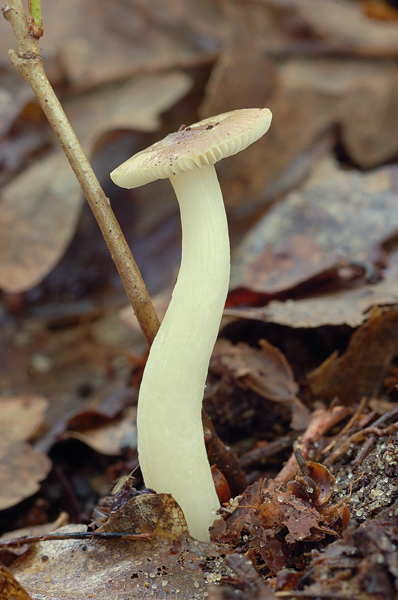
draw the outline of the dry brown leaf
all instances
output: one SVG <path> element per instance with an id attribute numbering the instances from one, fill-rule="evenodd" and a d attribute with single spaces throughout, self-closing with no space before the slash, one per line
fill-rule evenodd
<path id="1" fill-rule="evenodd" d="M 296 429 L 303 429 L 307 426 L 308 412 L 297 396 L 298 387 L 295 381 L 290 367 L 283 354 L 276 348 L 263 339 L 260 343 L 261 349 L 254 348 L 244 343 L 233 344 L 225 338 L 220 338 L 217 342 L 211 359 L 210 368 L 211 372 L 231 379 L 241 387 L 248 388 L 260 396 L 271 401 L 285 403 L 291 412 L 292 427 Z"/>
<path id="2" fill-rule="evenodd" d="M 351 289 L 336 291 L 332 291 L 327 294 L 300 299 L 290 299 L 286 301 L 271 300 L 266 307 L 227 308 L 224 313 L 225 317 L 231 317 L 269 322 L 296 328 L 313 328 L 328 325 L 347 325 L 351 327 L 356 327 L 364 323 L 368 316 L 369 311 L 372 307 L 393 305 L 398 303 L 398 264 L 394 269 L 390 268 L 386 273 L 386 278 L 375 284 L 370 284 L 363 281 Z"/>
<path id="3" fill-rule="evenodd" d="M 251 231 L 234 254 L 230 301 L 234 302 L 235 293 L 234 288 L 244 288 L 250 291 L 270 295 L 290 290 L 301 283 L 306 283 L 317 278 L 321 275 L 326 276 L 335 274 L 340 265 L 338 257 L 324 251 L 317 241 L 304 234 L 291 232 L 289 236 L 281 237 L 280 243 L 274 239 L 267 242 L 268 226 L 266 218 L 260 226 Z M 242 282 L 239 278 L 245 262 L 244 278 Z M 271 221 L 275 220 L 270 216 Z"/>
<path id="4" fill-rule="evenodd" d="M 376 307 L 371 313 L 366 323 L 361 326 L 352 336 L 347 350 L 339 357 L 336 351 L 308 376 L 308 383 L 313 394 L 318 399 L 332 400 L 336 395 L 342 403 L 351 404 L 359 402 L 362 397 L 377 397 L 380 391 L 385 372 L 394 356 L 398 353 L 398 312 L 394 310 L 382 310 Z"/>
<path id="5" fill-rule="evenodd" d="M 295 5 L 299 13 L 306 23 L 331 44 L 335 47 L 367 56 L 372 55 L 395 55 L 398 49 L 398 24 L 393 22 L 380 22 L 368 19 L 362 11 L 360 3 L 347 0 L 340 0 L 336 2 L 332 0 L 322 0 L 322 10 L 319 10 L 319 0 L 291 0 L 291 5 Z"/>
<path id="6" fill-rule="evenodd" d="M 1 600 L 32 600 L 31 597 L 24 589 L 15 579 L 10 571 L 4 566 L 0 566 L 0 596 Z"/>
<path id="7" fill-rule="evenodd" d="M 36 286 L 54 266 L 64 252 L 74 233 L 82 202 L 81 190 L 71 171 L 64 154 L 58 153 L 40 161 L 16 177 L 13 181 L 3 188 L 0 204 L 0 287 L 8 293 L 18 293 Z"/>
<path id="8" fill-rule="evenodd" d="M 398 212 L 396 208 L 397 166 L 384 167 L 370 173 L 344 172 L 331 161 L 326 159 L 316 170 L 304 187 L 298 192 L 293 192 L 281 203 L 275 206 L 249 233 L 235 253 L 231 277 L 231 289 L 242 288 L 262 294 L 273 294 L 292 288 L 315 276 L 324 274 L 324 270 L 345 262 L 373 263 L 377 261 L 381 245 L 398 231 Z"/>
<path id="9" fill-rule="evenodd" d="M 0 285 L 6 292 L 15 293 L 28 290 L 38 284 L 55 265 L 63 254 L 74 233 L 83 200 L 80 188 L 65 158 L 58 152 L 36 163 L 3 188 L 0 204 Z M 159 124 L 159 114 L 171 105 L 188 91 L 191 81 L 188 76 L 178 73 L 170 73 L 146 76 L 111 89 L 89 95 L 83 100 L 79 98 L 66 103 L 66 108 L 78 135 L 89 151 L 101 135 L 113 128 L 145 130 L 155 129 Z"/>
<path id="10" fill-rule="evenodd" d="M 56 520 L 49 523 L 38 525 L 34 525 L 11 531 L 4 533 L 0 538 L 0 564 L 9 565 L 19 556 L 25 553 L 29 548 L 29 543 L 19 544 L 13 546 L 5 546 L 1 547 L 1 544 L 6 543 L 11 540 L 19 539 L 23 537 L 27 537 L 45 535 L 54 532 L 55 530 L 68 524 L 69 516 L 66 512 L 61 512 Z M 2 598 L 1 593 L 0 598 Z"/>
<path id="11" fill-rule="evenodd" d="M 196 36 L 178 36 L 172 34 L 173 23 L 164 23 L 170 16 L 162 5 L 145 6 L 138 0 L 126 3 L 119 1 L 113 2 L 111 11 L 106 3 L 89 0 L 73 0 L 67 6 L 59 0 L 54 0 L 51 4 L 43 8 L 44 34 L 41 44 L 44 60 L 49 61 L 60 55 L 67 80 L 71 88 L 77 91 L 86 90 L 110 81 L 117 81 L 136 73 L 170 69 L 178 65 L 196 64 L 202 60 L 209 60 L 209 52 Z M 8 48 L 16 44 L 8 38 L 6 48 L 1 44 L 2 56 L 6 56 Z M 186 7 L 182 6 L 182 19 L 190 12 Z M 208 1 L 213 19 L 217 19 L 217 10 L 211 10 L 211 5 Z"/>
<path id="12" fill-rule="evenodd" d="M 26 126 L 33 123 L 42 122 L 44 118 L 36 104 L 36 111 L 33 106 L 34 98 L 33 93 L 30 88 L 22 83 L 19 74 L 14 71 L 0 74 L 0 140 L 7 137 L 7 141 L 0 144 L 0 162 L 1 168 L 8 172 L 13 170 L 20 165 L 24 158 L 34 149 L 43 145 L 44 140 L 48 134 L 48 130 L 39 133 L 38 128 L 33 128 L 32 136 L 24 136 L 25 140 L 25 144 L 20 143 L 20 138 L 15 139 L 15 136 L 10 135 L 12 127 L 18 117 L 22 116 Z"/>
<path id="13" fill-rule="evenodd" d="M 156 539 L 161 539 L 176 540 L 188 533 L 187 525 L 183 514 L 179 506 L 171 495 L 167 494 L 143 493 L 129 500 L 116 511 L 112 511 L 106 524 L 99 528 L 97 532 L 116 532 L 149 533 L 153 534 Z"/>
<path id="14" fill-rule="evenodd" d="M 45 478 L 51 467 L 51 462 L 47 456 L 37 451 L 24 441 L 29 439 L 36 430 L 42 424 L 47 403 L 43 397 L 20 397 L 0 399 L 0 510 L 13 506 L 22 500 L 34 494 L 39 488 L 39 482 Z"/>
<path id="15" fill-rule="evenodd" d="M 39 482 L 44 479 L 51 469 L 51 463 L 47 456 L 35 450 L 28 445 L 22 442 L 11 442 L 5 439 L 0 439 L 0 509 L 3 510 L 17 504 L 24 499 L 36 493 L 40 487 Z"/>
<path id="16" fill-rule="evenodd" d="M 160 127 L 160 115 L 184 96 L 189 90 L 192 84 L 192 79 L 186 74 L 176 71 L 167 73 L 147 74 L 134 77 L 121 83 L 108 86 L 100 90 L 96 89 L 83 97 L 77 96 L 65 101 L 65 109 L 75 129 L 78 136 L 88 153 L 92 153 L 93 148 L 101 136 L 111 131 L 133 129 L 139 131 L 154 131 Z"/>
<path id="17" fill-rule="evenodd" d="M 144 541 L 99 540 L 95 539 L 80 541 L 71 540 L 40 542 L 28 553 L 16 560 L 12 566 L 13 573 L 32 595 L 43 600 L 87 600 L 88 596 L 94 600 L 110 600 L 114 598 L 166 599 L 175 597 L 202 600 L 207 588 L 206 573 L 216 569 L 218 573 L 227 572 L 221 550 L 216 545 L 199 542 L 186 535 L 186 524 L 180 509 L 170 495 L 142 494 L 131 500 L 113 513 L 106 526 L 100 528 L 102 532 L 119 531 L 136 533 L 142 531 L 154 533 L 155 537 Z M 58 532 L 86 531 L 87 527 L 72 525 L 61 528 Z"/>
<path id="18" fill-rule="evenodd" d="M 272 126 L 266 135 L 243 153 L 239 154 L 230 161 L 223 162 L 218 169 L 224 195 L 228 206 L 235 207 L 242 204 L 243 216 L 257 205 L 264 209 L 264 200 L 272 199 L 289 190 L 306 175 L 317 153 L 324 154 L 325 148 L 313 150 L 320 137 L 330 130 L 331 125 L 336 119 L 337 104 L 334 98 L 308 92 L 300 87 L 291 90 L 284 78 L 282 70 L 263 56 L 262 39 L 272 35 L 272 23 L 267 23 L 269 16 L 262 4 L 255 3 L 256 10 L 260 12 L 258 22 L 265 25 L 263 31 L 259 30 L 255 40 L 257 50 L 253 50 L 253 44 L 236 44 L 233 36 L 221 55 L 203 104 L 203 111 L 207 113 L 228 110 L 237 96 L 239 105 L 252 106 L 255 102 L 269 107 L 273 113 Z M 251 30 L 247 31 L 248 23 L 241 24 L 238 19 L 232 25 L 242 35 L 251 36 Z M 252 85 L 241 85 L 240 81 L 249 75 Z M 335 138 L 331 132 L 326 135 L 331 140 Z M 332 142 L 325 141 L 323 145 L 327 148 Z M 233 43 L 234 51 L 229 48 Z"/>
<path id="19" fill-rule="evenodd" d="M 294 99 L 300 92 L 308 111 L 317 108 L 326 119 L 328 115 L 330 125 L 338 123 L 341 129 L 341 139 L 345 149 L 355 164 L 367 169 L 377 166 L 396 155 L 398 148 L 398 104 L 395 100 L 398 96 L 398 68 L 389 62 L 379 63 L 360 61 L 354 58 L 342 60 L 337 58 L 308 60 L 303 58 L 293 58 L 286 62 L 278 71 L 282 85 L 282 107 L 290 96 Z M 310 130 L 321 115 L 313 116 L 308 112 L 304 128 Z M 317 106 L 323 97 L 323 106 Z M 294 120 L 294 113 L 290 118 Z"/>
<path id="20" fill-rule="evenodd" d="M 301 48 L 305 54 L 312 41 L 294 39 L 290 30 L 283 30 L 283 16 L 276 18 L 279 10 L 270 10 L 268 1 L 241 7 L 236 3 L 226 3 L 226 41 L 209 82 L 201 109 L 205 114 L 221 112 L 230 108 L 232 102 L 249 106 L 256 102 L 270 107 L 273 112 L 273 124 L 268 134 L 250 149 L 220 167 L 220 177 L 228 206 L 235 206 L 244 201 L 242 208 L 245 212 L 257 205 L 264 206 L 264 198 L 272 200 L 289 190 L 307 175 L 315 159 L 336 142 L 336 134 L 332 132 L 339 125 L 339 132 L 344 147 L 354 163 L 366 168 L 377 166 L 395 156 L 398 150 L 398 78 L 396 66 L 390 62 L 367 62 L 353 58 L 323 58 L 315 40 L 310 60 L 296 57 Z M 334 10 L 341 3 L 329 2 L 324 9 L 310 11 L 327 29 L 328 25 L 324 11 Z M 267 58 L 278 52 L 287 54 L 288 58 L 278 63 Z M 250 77 L 250 83 L 245 83 L 245 77 Z"/>
<path id="21" fill-rule="evenodd" d="M 0 398 L 0 438 L 6 438 L 11 441 L 25 441 L 30 439 L 43 423 L 48 402 L 44 397 L 36 396 L 22 396 L 18 397 L 8 397 Z"/>
<path id="22" fill-rule="evenodd" d="M 62 436 L 63 440 L 68 438 L 77 439 L 84 443 L 99 453 L 111 456 L 115 456 L 119 455 L 124 447 L 136 447 L 137 442 L 135 421 L 136 419 L 136 407 L 131 407 L 130 409 L 126 409 L 121 417 L 116 420 L 112 420 L 80 431 L 74 431 L 68 430 Z"/>
<path id="23" fill-rule="evenodd" d="M 261 319 L 260 314 L 262 312 L 264 320 L 297 328 L 308 327 L 318 327 L 326 325 L 341 325 L 345 324 L 351 327 L 356 327 L 362 324 L 367 318 L 369 310 L 375 306 L 385 306 L 398 304 L 398 273 L 394 278 L 390 277 L 374 285 L 364 283 L 360 286 L 353 289 L 329 293 L 327 296 L 321 296 L 300 300 L 290 300 L 286 302 L 271 301 L 265 309 L 257 309 L 257 317 L 255 317 L 256 309 L 251 309 L 251 318 Z"/>
<path id="24" fill-rule="evenodd" d="M 267 101 L 274 89 L 276 73 L 274 65 L 260 49 L 263 44 L 263 40 L 273 35 L 275 24 L 269 11 L 265 10 L 261 3 L 226 2 L 222 5 L 225 13 L 224 18 L 224 27 L 221 32 L 225 38 L 216 64 L 213 69 L 207 85 L 205 98 L 200 108 L 200 116 L 204 118 L 220 113 L 241 108 L 267 106 Z"/>
<path id="25" fill-rule="evenodd" d="M 328 535 L 338 536 L 347 526 L 347 513 L 339 504 L 335 505 L 327 501 L 323 504 L 313 501 L 311 495 L 318 491 L 316 482 L 310 479 L 300 488 L 297 483 L 305 481 L 299 477 L 288 485 L 287 489 L 270 480 L 266 488 L 263 481 L 258 481 L 248 487 L 238 499 L 238 504 L 233 513 L 222 522 L 216 522 L 212 537 L 214 541 L 229 543 L 240 548 L 260 568 L 262 573 L 274 574 L 289 564 L 299 563 L 305 542 L 321 541 Z M 296 551 L 293 545 L 300 543 Z"/>
<path id="26" fill-rule="evenodd" d="M 344 147 L 354 163 L 365 169 L 371 168 L 390 161 L 397 155 L 398 149 L 398 69 L 396 65 L 387 62 L 381 66 L 372 64 L 363 69 L 357 64 L 352 68 L 351 73 L 355 81 L 356 73 L 364 72 L 366 79 L 341 101 L 339 122 L 341 126 L 341 139 Z M 398 36 L 398 22 L 396 35 Z"/>

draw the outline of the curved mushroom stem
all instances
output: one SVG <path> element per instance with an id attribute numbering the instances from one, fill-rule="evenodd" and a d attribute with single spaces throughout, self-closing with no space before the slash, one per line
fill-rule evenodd
<path id="1" fill-rule="evenodd" d="M 160 493 L 171 493 L 182 509 L 191 535 L 200 540 L 209 541 L 208 529 L 216 517 L 215 510 L 219 507 L 205 448 L 201 415 L 203 396 L 210 358 L 217 336 L 228 289 L 230 272 L 230 255 L 228 229 L 223 199 L 214 166 L 208 165 L 170 178 L 180 205 L 182 228 L 182 259 L 178 277 L 169 307 L 151 348 L 140 389 L 137 419 L 139 460 L 146 486 Z"/>

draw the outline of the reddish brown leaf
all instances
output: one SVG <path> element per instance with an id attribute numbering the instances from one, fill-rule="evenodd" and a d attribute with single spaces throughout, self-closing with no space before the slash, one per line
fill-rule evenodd
<path id="1" fill-rule="evenodd" d="M 230 516 L 226 517 L 224 527 L 217 523 L 211 539 L 242 546 L 254 562 L 262 565 L 261 570 L 266 567 L 272 575 L 285 566 L 287 561 L 299 561 L 293 549 L 294 544 L 324 540 L 326 535 L 338 535 L 346 525 L 340 517 L 340 504 L 336 507 L 327 502 L 322 506 L 310 503 L 310 499 L 293 494 L 294 485 L 286 489 L 271 481 L 265 489 L 263 482 L 259 481 L 246 489 L 244 493 L 231 503 L 230 509 L 234 511 Z"/>
<path id="2" fill-rule="evenodd" d="M 335 482 L 335 478 L 329 470 L 324 466 L 318 463 L 310 461 L 307 461 L 306 464 L 307 470 L 308 468 L 309 475 L 319 490 L 320 493 L 318 499 L 318 504 L 323 504 L 327 502 L 330 498 L 334 490 Z"/>

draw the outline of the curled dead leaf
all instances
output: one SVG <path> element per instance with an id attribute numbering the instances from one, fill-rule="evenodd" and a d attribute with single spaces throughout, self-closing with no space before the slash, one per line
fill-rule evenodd
<path id="1" fill-rule="evenodd" d="M 294 429 L 303 429 L 307 426 L 308 411 L 297 396 L 298 388 L 290 367 L 282 352 L 265 340 L 260 340 L 260 349 L 252 347 L 244 343 L 233 344 L 225 338 L 220 338 L 216 344 L 210 364 L 210 370 L 214 373 L 233 380 L 236 385 L 250 389 L 261 397 L 271 401 L 285 404 L 291 413 L 291 422 Z"/>

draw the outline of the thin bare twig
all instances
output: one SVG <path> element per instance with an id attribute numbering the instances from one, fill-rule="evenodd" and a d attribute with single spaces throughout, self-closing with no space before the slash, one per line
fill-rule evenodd
<path id="1" fill-rule="evenodd" d="M 353 411 L 348 407 L 339 405 L 331 409 L 322 408 L 317 410 L 312 413 L 310 422 L 306 430 L 299 441 L 299 448 L 304 459 L 308 459 L 310 447 L 316 442 L 332 427 L 350 415 Z M 275 478 L 274 481 L 280 484 L 285 484 L 294 478 L 298 468 L 296 456 L 293 452 L 287 462 Z"/>
<path id="2" fill-rule="evenodd" d="M 38 45 L 38 41 L 31 29 L 21 0 L 7 0 L 3 10 L 4 17 L 11 23 L 18 45 L 18 53 L 13 50 L 8 51 L 13 65 L 29 84 L 56 135 L 92 210 L 121 278 L 130 302 L 147 342 L 150 346 L 159 328 L 159 321 L 141 275 L 108 200 L 95 175 L 89 161 L 80 144 L 49 82 L 45 72 Z"/>
<path id="3" fill-rule="evenodd" d="M 29 535 L 16 538 L 10 540 L 0 541 L 0 549 L 21 547 L 26 544 L 30 544 L 47 541 L 80 540 L 90 540 L 94 539 L 111 540 L 126 540 L 131 541 L 146 540 L 151 540 L 155 537 L 153 533 L 109 532 L 95 532 L 88 531 L 86 532 L 73 532 L 57 533 L 59 532 L 35 535 Z"/>
<path id="4" fill-rule="evenodd" d="M 367 398 L 363 397 L 360 402 L 354 414 L 336 436 L 322 451 L 322 455 L 326 456 L 325 455 L 331 452 L 331 451 L 339 440 L 345 435 L 358 420 L 367 403 Z"/>

